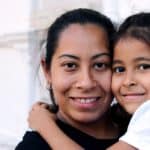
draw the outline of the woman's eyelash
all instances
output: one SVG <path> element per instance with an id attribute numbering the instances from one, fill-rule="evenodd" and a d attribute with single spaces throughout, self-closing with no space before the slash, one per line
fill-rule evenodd
<path id="1" fill-rule="evenodd" d="M 70 68 L 75 67 L 77 65 L 73 63 L 68 63 L 64 65 Z"/>
<path id="2" fill-rule="evenodd" d="M 94 63 L 93 65 L 94 69 L 101 71 L 106 69 L 111 68 L 111 67 L 110 63 L 105 63 L 101 62 L 103 63 Z"/>
<path id="3" fill-rule="evenodd" d="M 76 63 L 72 62 L 66 62 L 61 65 L 64 69 L 64 70 L 68 71 L 72 71 L 76 69 L 78 66 Z"/>

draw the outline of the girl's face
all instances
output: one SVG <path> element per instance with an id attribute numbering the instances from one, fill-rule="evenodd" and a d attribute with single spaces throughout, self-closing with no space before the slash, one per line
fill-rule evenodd
<path id="1" fill-rule="evenodd" d="M 60 35 L 57 48 L 55 53 L 52 59 L 51 68 L 48 72 L 46 76 L 48 80 L 52 85 L 53 90 L 56 103 L 59 105 L 59 115 L 64 119 L 73 124 L 79 122 L 83 123 L 94 122 L 100 119 L 108 109 L 110 105 L 112 99 L 111 94 L 111 69 L 110 64 L 111 62 L 109 54 L 108 45 L 108 41 L 107 36 L 104 30 L 97 25 L 89 24 L 82 25 L 78 24 L 72 24 L 67 27 Z"/>
<path id="2" fill-rule="evenodd" d="M 119 40 L 115 47 L 114 52 L 113 70 L 112 85 L 112 89 L 117 100 L 123 107 L 128 113 L 133 114 L 138 107 L 144 102 L 149 99 L 150 99 L 150 46 L 143 42 L 134 38 L 124 38 L 120 40 Z"/>

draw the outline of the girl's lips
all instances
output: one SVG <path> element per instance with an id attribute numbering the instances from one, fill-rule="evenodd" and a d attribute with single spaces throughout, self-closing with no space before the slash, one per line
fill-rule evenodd
<path id="1" fill-rule="evenodd" d="M 128 100 L 137 100 L 142 99 L 140 98 L 144 96 L 144 93 L 128 93 L 126 94 L 121 95 L 124 97 Z"/>
<path id="2" fill-rule="evenodd" d="M 143 93 L 128 93 L 124 94 L 121 95 L 125 96 L 140 96 L 145 94 Z"/>

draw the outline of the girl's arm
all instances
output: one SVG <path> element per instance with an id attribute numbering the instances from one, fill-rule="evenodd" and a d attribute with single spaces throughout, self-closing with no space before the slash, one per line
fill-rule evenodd
<path id="1" fill-rule="evenodd" d="M 56 125 L 55 120 L 55 115 L 51 113 L 48 109 L 49 105 L 41 102 L 37 102 L 39 103 L 34 104 L 31 111 L 30 111 L 28 119 L 29 127 L 37 131 L 45 140 L 48 143 L 52 149 L 57 150 L 61 149 L 62 150 L 82 150 L 84 149 L 72 140 L 66 135 L 62 132 L 60 128 Z"/>
<path id="2" fill-rule="evenodd" d="M 107 150 L 121 150 L 119 149 L 124 150 L 138 150 L 136 148 L 122 141 L 118 141 L 118 142 L 112 145 L 111 147 L 107 148 Z"/>
<path id="3" fill-rule="evenodd" d="M 54 120 L 54 115 L 48 111 L 48 104 L 38 103 L 33 106 L 33 107 L 29 115 L 29 126 L 34 129 L 41 134 L 41 135 L 54 150 L 62 149 L 67 150 L 82 150 L 83 148 L 66 136 L 59 128 L 56 124 Z M 140 148 L 144 146 L 146 150 L 150 147 L 150 143 L 149 138 L 150 129 L 148 121 L 150 120 L 150 110 L 149 112 L 150 105 L 150 101 L 149 101 L 140 108 L 136 112 L 130 122 L 127 133 L 122 137 L 120 141 L 108 148 L 107 150 L 120 150 L 120 148 L 123 150 L 137 150 L 137 149 L 131 146 L 132 145 L 135 145 Z M 130 145 L 128 143 L 127 145 L 126 141 L 132 144 Z"/>
<path id="4" fill-rule="evenodd" d="M 126 133 L 120 138 L 119 142 L 118 142 L 111 147 L 107 149 L 109 150 L 116 150 L 120 148 L 120 146 L 122 150 L 135 150 L 139 149 L 146 150 L 150 148 L 150 127 L 149 123 L 150 117 L 150 100 L 148 100 L 140 106 L 133 115 L 131 119 Z M 134 148 L 135 146 L 137 148 Z M 132 147 L 133 145 L 134 147 Z"/>

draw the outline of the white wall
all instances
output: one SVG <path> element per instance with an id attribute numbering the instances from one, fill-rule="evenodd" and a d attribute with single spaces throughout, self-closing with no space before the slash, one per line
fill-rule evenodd
<path id="1" fill-rule="evenodd" d="M 29 86 L 29 67 L 28 65 L 23 58 L 23 56 L 19 50 L 15 49 L 3 48 L 4 49 L 0 49 L 0 97 L 0 139 L 1 143 L 4 142 L 11 143 L 16 141 L 20 139 L 23 133 L 27 126 L 26 119 L 29 103 L 29 94 L 28 90 Z"/>
<path id="2" fill-rule="evenodd" d="M 14 33 L 22 32 L 27 31 L 29 30 L 29 26 L 30 22 L 29 23 L 30 11 L 31 7 L 30 4 L 30 0 L 12 0 L 14 1 L 6 0 L 0 0 L 0 21 L 1 19 L 0 28 L 0 35 Z"/>

